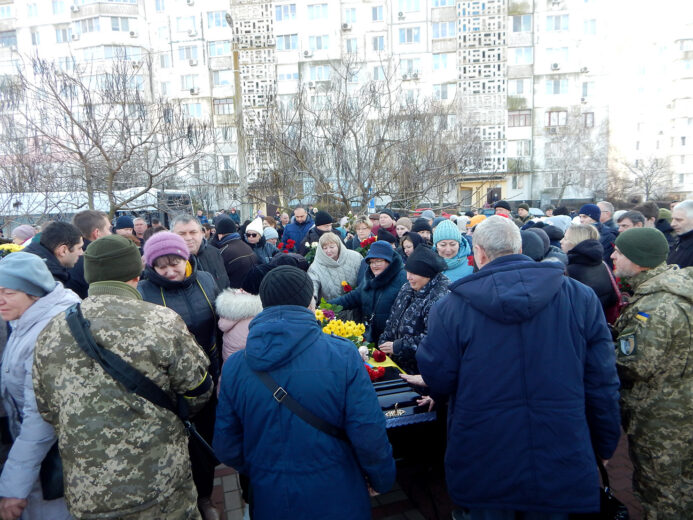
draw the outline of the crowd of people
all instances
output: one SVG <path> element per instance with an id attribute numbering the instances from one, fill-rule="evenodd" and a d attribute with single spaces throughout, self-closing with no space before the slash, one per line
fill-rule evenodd
<path id="1" fill-rule="evenodd" d="M 397 474 L 383 414 L 359 352 L 350 341 L 324 333 L 313 312 L 320 303 L 342 307 L 340 317 L 365 324 L 364 338 L 403 369 L 402 378 L 420 393 L 419 405 L 447 417 L 445 476 L 454 518 L 559 520 L 600 509 L 598 462 L 611 459 L 624 429 L 630 445 L 635 487 L 648 519 L 684 519 L 693 513 L 693 439 L 691 435 L 693 368 L 693 199 L 663 209 L 649 202 L 621 212 L 606 200 L 571 211 L 564 207 L 548 208 L 543 216 L 532 215 L 529 205 L 499 201 L 489 210 L 439 216 L 430 210 L 404 217 L 385 207 L 378 213 L 335 218 L 326 211 L 303 207 L 242 221 L 238 211 L 174 216 L 168 229 L 125 214 L 112 221 L 104 214 L 90 209 L 76 214 L 71 222 L 51 222 L 39 231 L 26 224 L 13 229 L 12 240 L 20 249 L 0 260 L 0 315 L 5 322 L 0 390 L 5 458 L 0 479 L 0 519 L 116 518 L 133 519 L 219 519 L 211 499 L 215 468 L 220 461 L 238 470 L 250 518 L 370 518 L 370 496 L 390 490 Z"/>

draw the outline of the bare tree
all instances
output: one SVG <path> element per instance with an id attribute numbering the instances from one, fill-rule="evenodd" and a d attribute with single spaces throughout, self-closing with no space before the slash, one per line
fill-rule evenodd
<path id="1" fill-rule="evenodd" d="M 16 125 L 17 138 L 41 143 L 45 171 L 54 171 L 63 190 L 81 190 L 87 193 L 86 206 L 94 209 L 96 198 L 107 197 L 110 216 L 123 207 L 132 208 L 131 204 L 154 187 L 171 187 L 177 183 L 176 174 L 188 169 L 198 159 L 209 142 L 211 134 L 209 126 L 188 116 L 177 103 L 154 98 L 146 80 L 151 71 L 151 61 L 146 59 L 144 63 L 120 57 L 99 70 L 72 62 L 67 71 L 46 60 L 34 57 L 18 70 L 14 83 L 16 89 L 16 101 L 11 111 Z M 17 150 L 10 149 L 3 142 L 1 156 L 16 156 Z M 22 167 L 18 174 L 28 177 L 31 173 L 30 168 Z"/>
<path id="2" fill-rule="evenodd" d="M 669 163 L 667 159 L 652 157 L 632 162 L 624 162 L 624 165 L 632 175 L 631 187 L 631 191 L 637 191 L 643 195 L 645 201 L 652 199 L 658 199 L 665 193 L 670 185 L 671 177 L 671 172 Z"/>

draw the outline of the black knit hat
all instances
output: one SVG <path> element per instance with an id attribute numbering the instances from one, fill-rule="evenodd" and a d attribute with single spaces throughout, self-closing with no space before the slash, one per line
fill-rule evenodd
<path id="1" fill-rule="evenodd" d="M 411 231 L 414 232 L 425 231 L 429 231 L 432 235 L 433 231 L 431 226 L 426 219 L 420 218 L 413 223 Z"/>
<path id="2" fill-rule="evenodd" d="M 545 257 L 544 249 L 544 245 L 541 238 L 536 234 L 528 230 L 524 231 L 520 231 L 522 242 L 522 254 L 529 257 L 536 262 L 540 261 Z"/>
<path id="3" fill-rule="evenodd" d="M 115 234 L 100 238 L 89 245 L 84 253 L 84 278 L 89 283 L 105 281 L 118 281 L 125 282 L 135 279 L 142 273 L 143 267 L 139 249 L 134 242 L 120 235 Z"/>
<path id="4" fill-rule="evenodd" d="M 503 208 L 509 211 L 511 211 L 511 208 L 508 202 L 503 200 L 501 200 L 493 204 L 494 209 L 495 208 Z"/>
<path id="5" fill-rule="evenodd" d="M 290 266 L 280 266 L 271 270 L 263 279 L 259 289 L 259 293 L 263 308 L 274 306 L 287 305 L 294 305 L 304 307 L 308 307 L 311 303 L 313 296 L 314 288 L 312 280 L 307 273 L 296 267 Z"/>
<path id="6" fill-rule="evenodd" d="M 217 234 L 225 235 L 235 233 L 238 231 L 238 227 L 236 223 L 232 219 L 228 217 L 223 217 L 217 221 L 216 226 L 215 225 Z"/>
<path id="7" fill-rule="evenodd" d="M 395 219 L 395 215 L 393 211 L 391 209 L 387 208 L 382 208 L 384 209 L 380 210 L 380 214 L 386 214 L 391 217 L 390 218 L 394 220 Z"/>
<path id="8" fill-rule="evenodd" d="M 296 267 L 302 270 L 307 272 L 310 266 L 306 258 L 299 254 L 295 253 L 285 253 L 283 254 L 276 254 L 270 261 L 270 265 L 275 266 L 287 265 Z"/>
<path id="9" fill-rule="evenodd" d="M 426 247 L 416 247 L 407 260 L 405 267 L 406 271 L 428 278 L 433 278 L 439 273 L 445 270 L 447 266 L 444 260 L 430 248 Z"/>
<path id="10" fill-rule="evenodd" d="M 388 231 L 382 228 L 379 228 L 377 234 L 377 240 L 382 241 L 386 241 L 392 244 L 396 244 L 396 238 Z"/>
<path id="11" fill-rule="evenodd" d="M 410 241 L 412 244 L 414 248 L 415 248 L 422 244 L 424 240 L 418 233 L 411 231 L 413 232 L 408 232 L 403 235 L 401 241 L 402 242 L 406 239 Z"/>
<path id="12" fill-rule="evenodd" d="M 246 275 L 242 282 L 241 289 L 250 294 L 258 295 L 261 283 L 267 273 L 268 273 L 275 267 L 270 264 L 259 264 L 261 265 L 254 266 Z"/>
<path id="13" fill-rule="evenodd" d="M 321 210 L 316 213 L 314 217 L 314 222 L 316 226 L 324 225 L 333 223 L 333 219 L 331 215 L 327 212 Z"/>

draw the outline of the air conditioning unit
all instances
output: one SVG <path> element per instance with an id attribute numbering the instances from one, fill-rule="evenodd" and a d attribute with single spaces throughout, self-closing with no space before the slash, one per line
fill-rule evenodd
<path id="1" fill-rule="evenodd" d="M 80 38 L 80 34 L 76 33 L 73 33 L 71 36 L 72 41 L 78 41 Z"/>
<path id="2" fill-rule="evenodd" d="M 303 55 L 305 58 L 309 58 L 313 56 L 313 52 L 309 50 L 305 50 L 303 54 Z"/>
<path id="3" fill-rule="evenodd" d="M 189 91 L 191 95 L 198 95 L 200 91 L 198 87 L 194 87 L 189 90 L 191 91 Z"/>
<path id="4" fill-rule="evenodd" d="M 343 23 L 341 27 L 342 31 L 347 31 L 351 30 L 351 25 L 347 23 Z"/>
<path id="5" fill-rule="evenodd" d="M 130 31 L 130 33 L 129 34 L 131 38 L 136 38 L 138 37 L 138 33 L 135 31 Z"/>
<path id="6" fill-rule="evenodd" d="M 189 66 L 194 67 L 198 65 L 198 60 L 194 59 L 190 59 L 189 62 Z"/>
<path id="7" fill-rule="evenodd" d="M 188 36 L 191 37 L 196 37 L 197 35 L 197 31 L 194 29 L 190 29 L 188 32 Z"/>
<path id="8" fill-rule="evenodd" d="M 308 83 L 308 88 L 312 88 L 311 89 L 315 88 L 315 82 L 311 82 L 313 81 L 309 82 Z"/>
<path id="9" fill-rule="evenodd" d="M 76 13 L 80 11 L 80 7 L 77 5 L 72 5 L 70 8 L 71 12 Z"/>
<path id="10" fill-rule="evenodd" d="M 402 75 L 402 80 L 405 81 L 410 79 L 410 75 L 407 73 L 406 73 Z"/>
<path id="11" fill-rule="evenodd" d="M 580 73 L 588 73 L 589 71 L 587 67 L 583 67 L 580 69 Z"/>
<path id="12" fill-rule="evenodd" d="M 402 20 L 405 18 L 404 12 L 400 12 L 402 11 L 398 12 L 398 17 L 401 21 Z"/>
<path id="13" fill-rule="evenodd" d="M 557 128 L 555 127 L 548 127 L 547 129 L 549 134 L 557 134 Z"/>
<path id="14" fill-rule="evenodd" d="M 411 75 L 412 79 L 417 80 L 419 79 L 419 73 L 417 72 L 413 72 Z"/>
<path id="15" fill-rule="evenodd" d="M 137 69 L 142 66 L 142 61 L 138 60 L 133 60 L 130 62 L 133 69 Z"/>
<path id="16" fill-rule="evenodd" d="M 560 69 L 560 67 L 559 63 L 552 63 L 551 66 L 551 70 L 553 70 L 555 71 Z"/>
<path id="17" fill-rule="evenodd" d="M 581 99 L 581 103 L 585 104 L 587 102 L 586 98 L 582 97 Z"/>
<path id="18" fill-rule="evenodd" d="M 194 4 L 194 0 L 186 0 L 186 4 L 189 6 L 193 6 Z"/>

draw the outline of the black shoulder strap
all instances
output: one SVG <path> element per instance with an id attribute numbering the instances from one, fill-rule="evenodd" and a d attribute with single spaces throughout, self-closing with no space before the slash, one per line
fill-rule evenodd
<path id="1" fill-rule="evenodd" d="M 305 422 L 315 428 L 323 432 L 346 442 L 350 442 L 345 430 L 335 426 L 312 413 L 290 396 L 286 390 L 276 383 L 269 373 L 263 372 L 253 371 L 260 380 L 270 391 L 273 397 L 278 403 L 283 405 Z"/>
<path id="2" fill-rule="evenodd" d="M 99 363 L 106 372 L 129 391 L 135 393 L 158 406 L 169 410 L 178 416 L 178 408 L 171 398 L 157 385 L 153 381 L 137 370 L 115 353 L 99 346 L 89 330 L 90 324 L 83 316 L 79 304 L 75 304 L 66 310 L 66 320 L 72 334 L 80 348 L 90 357 Z"/>

